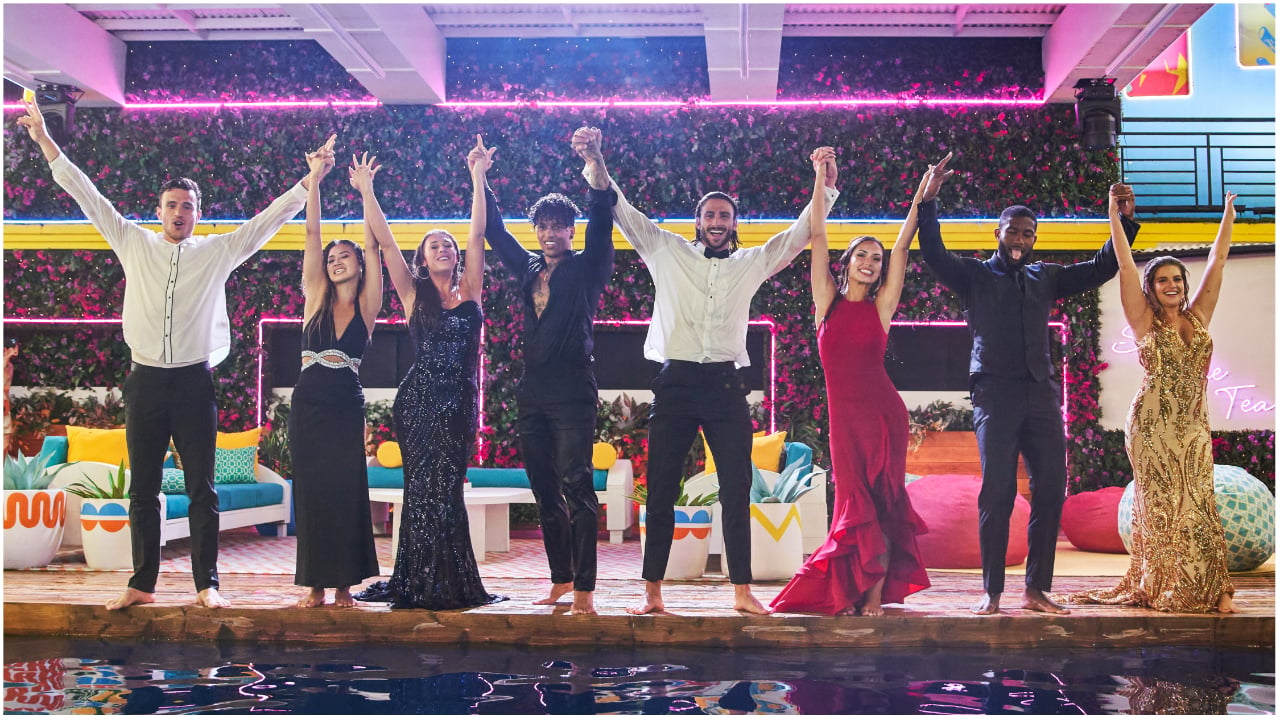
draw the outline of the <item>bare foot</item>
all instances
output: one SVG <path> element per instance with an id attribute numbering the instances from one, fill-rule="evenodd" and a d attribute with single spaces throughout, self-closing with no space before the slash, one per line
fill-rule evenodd
<path id="1" fill-rule="evenodd" d="M 350 592 L 349 587 L 340 587 L 335 589 L 335 606 L 341 608 L 355 607 L 357 604 Z"/>
<path id="2" fill-rule="evenodd" d="M 306 595 L 297 601 L 296 606 L 302 608 L 313 608 L 325 605 L 325 592 L 324 588 L 312 588 Z"/>
<path id="3" fill-rule="evenodd" d="M 663 612 L 665 610 L 661 590 L 661 582 L 646 581 L 644 598 L 644 602 L 640 605 L 627 608 L 627 613 L 635 615 L 640 615 L 658 612 Z"/>
<path id="4" fill-rule="evenodd" d="M 841 610 L 836 613 L 837 616 L 856 616 L 860 613 L 857 607 L 851 606 L 852 607 L 847 607 Z"/>
<path id="5" fill-rule="evenodd" d="M 574 591 L 574 597 L 570 612 L 574 615 L 596 615 L 597 613 L 593 601 L 593 591 Z"/>
<path id="6" fill-rule="evenodd" d="M 1219 598 L 1217 606 L 1217 611 L 1223 613 L 1236 613 L 1241 612 L 1239 608 L 1234 602 L 1233 595 L 1229 593 L 1223 593 Z"/>
<path id="7" fill-rule="evenodd" d="M 565 583 L 554 583 L 546 597 L 533 601 L 534 605 L 554 605 L 563 596 L 572 590 L 572 583 L 567 582 Z"/>
<path id="8" fill-rule="evenodd" d="M 216 588 L 211 587 L 201 591 L 197 594 L 197 605 L 212 609 L 230 607 L 230 601 L 221 596 Z"/>
<path id="9" fill-rule="evenodd" d="M 133 588 L 126 588 L 126 590 L 115 598 L 107 602 L 105 606 L 108 610 L 119 610 L 133 605 L 154 603 L 156 599 L 154 593 L 148 593 L 137 590 Z"/>
<path id="10" fill-rule="evenodd" d="M 773 612 L 764 606 L 753 596 L 749 584 L 735 584 L 734 589 L 735 598 L 733 608 L 738 611 L 761 615 L 768 615 Z"/>
<path id="11" fill-rule="evenodd" d="M 863 595 L 860 610 L 860 615 L 865 616 L 883 616 L 884 612 L 881 605 L 882 593 L 885 579 L 882 577 Z"/>
<path id="12" fill-rule="evenodd" d="M 994 595 L 984 594 L 982 598 L 976 603 L 970 607 L 970 613 L 977 615 L 990 615 L 999 614 L 1000 610 L 1000 598 L 999 594 Z"/>
<path id="13" fill-rule="evenodd" d="M 1040 590 L 1035 588 L 1027 587 L 1024 592 L 1022 599 L 1021 608 L 1038 612 L 1059 615 L 1069 615 L 1070 611 L 1053 601 Z"/>

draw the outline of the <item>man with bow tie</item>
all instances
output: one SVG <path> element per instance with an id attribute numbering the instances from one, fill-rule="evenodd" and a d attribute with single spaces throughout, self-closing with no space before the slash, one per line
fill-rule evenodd
<path id="1" fill-rule="evenodd" d="M 696 206 L 695 242 L 663 229 L 630 205 L 606 171 L 598 140 L 579 151 L 586 161 L 583 173 L 594 190 L 613 189 L 618 197 L 613 207 L 614 222 L 648 267 L 655 284 L 655 303 L 645 345 L 645 357 L 663 365 L 652 386 L 654 394 L 649 424 L 648 497 L 646 505 L 646 544 L 642 576 L 646 582 L 644 602 L 628 611 L 636 615 L 664 610 L 661 588 L 674 532 L 674 509 L 686 456 L 701 429 L 716 460 L 728 574 L 735 593 L 733 608 L 758 615 L 769 612 L 751 593 L 749 510 L 751 436 L 752 426 L 746 395 L 749 391 L 738 369 L 749 365 L 746 338 L 751 299 L 764 281 L 787 266 L 809 242 L 809 205 L 794 224 L 756 248 L 738 249 L 737 236 L 738 207 L 732 197 L 722 192 L 707 193 Z M 811 153 L 810 161 L 827 161 L 826 209 L 838 198 L 834 149 L 822 146 Z"/>
<path id="2" fill-rule="evenodd" d="M 1052 371 L 1048 325 L 1050 312 L 1059 299 L 1100 286 L 1119 273 L 1111 238 L 1091 260 L 1069 265 L 1031 261 L 1039 223 L 1033 210 L 1018 204 L 1002 210 L 996 231 L 997 251 L 986 261 L 950 254 L 943 244 L 935 199 L 944 180 L 955 172 L 946 168 L 950 155 L 935 167 L 931 182 L 921 194 L 918 225 L 922 257 L 940 283 L 960 296 L 973 339 L 969 371 L 974 420 L 983 474 L 979 499 L 979 534 L 985 595 L 969 609 L 976 615 L 998 614 L 1005 580 L 1005 561 L 1011 516 L 1017 492 L 1016 472 L 1019 453 L 1025 458 L 1031 481 L 1031 513 L 1027 529 L 1029 550 L 1021 608 L 1055 615 L 1069 612 L 1046 596 L 1052 585 L 1057 537 L 1065 492 L 1065 443 L 1061 384 Z M 1140 226 L 1134 219 L 1134 194 L 1128 186 L 1116 184 L 1110 191 L 1120 198 L 1126 241 L 1132 244 Z"/>

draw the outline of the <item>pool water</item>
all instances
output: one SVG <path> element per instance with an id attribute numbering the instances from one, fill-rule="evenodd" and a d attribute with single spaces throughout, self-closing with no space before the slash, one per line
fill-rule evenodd
<path id="1" fill-rule="evenodd" d="M 849 714 L 1127 714 L 1131 713 L 1274 714 L 1274 649 L 1148 648 L 1122 651 L 1066 649 L 1000 651 L 894 650 L 641 648 L 630 649 L 395 646 L 309 646 L 146 643 L 123 644 L 92 640 L 6 637 L 4 649 L 5 713 L 68 713 L 289 712 L 313 714 L 546 714 L 651 713 L 703 714 L 754 713 Z"/>

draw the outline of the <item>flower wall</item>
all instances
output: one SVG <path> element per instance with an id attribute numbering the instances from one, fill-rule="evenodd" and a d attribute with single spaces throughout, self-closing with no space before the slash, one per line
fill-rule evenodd
<path id="1" fill-rule="evenodd" d="M 491 180 L 507 217 L 519 217 L 540 195 L 557 190 L 578 198 L 587 190 L 567 140 L 584 123 L 603 128 L 607 163 L 629 200 L 654 218 L 688 218 L 698 197 L 714 188 L 737 195 L 745 218 L 793 218 L 809 197 L 813 177 L 805 159 L 815 145 L 833 144 L 839 153 L 841 196 L 831 212 L 836 219 L 902 217 L 925 164 L 950 151 L 960 175 L 941 194 L 944 218 L 994 217 L 1008 203 L 1028 204 L 1045 217 L 1099 217 L 1118 162 L 1114 152 L 1079 149 L 1071 105 L 923 107 L 912 100 L 982 96 L 1013 100 L 1033 97 L 1042 83 L 1038 40 L 964 41 L 963 53 L 939 55 L 930 39 L 784 39 L 779 76 L 779 98 L 870 96 L 899 98 L 903 105 L 876 109 L 706 108 L 705 48 L 700 38 L 624 39 L 450 40 L 446 82 L 450 100 L 591 98 L 687 100 L 682 107 L 655 109 L 467 109 L 409 106 L 340 110 L 119 111 L 79 108 L 75 138 L 63 148 L 128 218 L 153 219 L 156 185 L 169 175 L 187 175 L 202 183 L 205 219 L 250 217 L 304 174 L 303 154 L 336 131 L 340 153 L 370 150 L 385 165 L 377 183 L 382 206 L 391 219 L 462 218 L 470 195 L 463 156 L 478 132 L 499 149 Z M 129 101 L 316 99 L 369 100 L 368 92 L 312 41 L 286 42 L 129 44 L 126 89 Z M 753 316 L 774 320 L 782 347 L 774 402 L 780 425 L 827 460 L 826 410 L 808 289 L 808 254 L 764 285 L 753 304 Z M 259 252 L 233 274 L 227 288 L 233 338 L 232 356 L 216 369 L 223 430 L 244 430 L 255 421 L 258 318 L 301 314 L 300 252 Z M 108 251 L 5 251 L 4 313 L 8 317 L 118 317 L 124 278 L 115 257 Z M 1070 326 L 1066 358 L 1071 390 L 1069 480 L 1073 492 L 1129 480 L 1121 441 L 1098 426 L 1098 312 L 1096 291 L 1067 299 L 1055 315 Z M 520 321 L 515 283 L 496 262 L 489 273 L 486 301 L 486 429 L 480 449 L 486 465 L 510 465 L 519 461 L 508 429 L 514 424 Z M 129 357 L 117 327 L 27 333 L 13 384 L 60 387 L 121 384 Z M 81 219 L 81 212 L 53 183 L 37 147 L 5 122 L 4 215 L 5 219 Z M 647 271 L 632 252 L 623 250 L 598 314 L 601 319 L 648 318 L 654 288 Z M 917 261 L 910 265 L 899 317 L 912 320 L 961 319 L 959 304 Z M 1274 483 L 1274 434 L 1215 433 L 1215 453 Z M 626 454 L 644 462 L 644 430 L 617 408 L 603 408 L 602 432 L 617 431 Z M 335 174 L 324 186 L 326 219 L 359 219 L 359 196 Z M 384 317 L 403 317 L 396 296 L 388 292 Z"/>

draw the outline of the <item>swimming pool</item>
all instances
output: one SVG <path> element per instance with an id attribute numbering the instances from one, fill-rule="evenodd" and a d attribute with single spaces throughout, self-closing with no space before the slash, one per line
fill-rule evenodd
<path id="1" fill-rule="evenodd" d="M 314 714 L 546 714 L 650 713 L 719 714 L 734 712 L 825 714 L 1112 714 L 1169 712 L 1219 714 L 1274 714 L 1274 650 L 1161 648 L 1127 650 L 957 651 L 895 649 L 876 652 L 823 649 L 713 650 L 677 648 L 634 649 L 381 646 L 304 646 L 153 643 L 122 644 L 89 640 L 5 637 L 5 713 L 292 712 Z"/>

